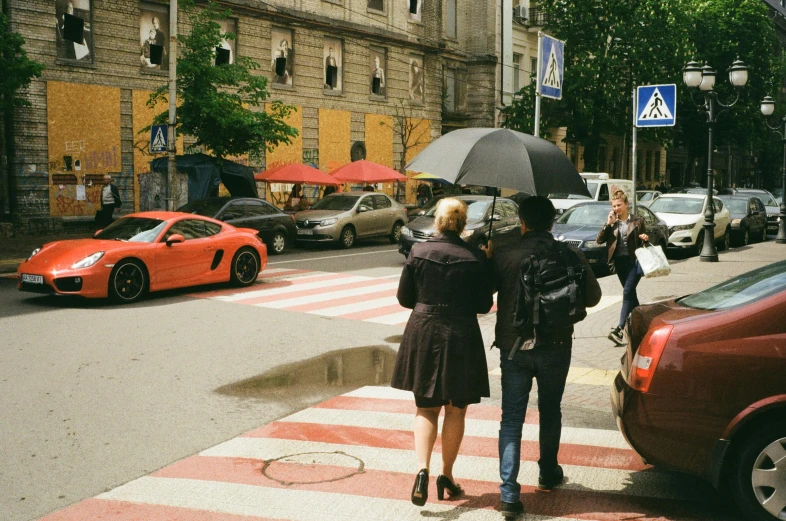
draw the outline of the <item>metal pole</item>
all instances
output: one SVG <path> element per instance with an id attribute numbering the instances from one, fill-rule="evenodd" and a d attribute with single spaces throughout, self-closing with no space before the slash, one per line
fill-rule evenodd
<path id="1" fill-rule="evenodd" d="M 700 256 L 700 261 L 707 262 L 716 262 L 719 260 L 717 250 L 715 244 L 714 231 L 715 225 L 714 221 L 713 192 L 713 175 L 712 166 L 713 144 L 713 129 L 715 122 L 715 111 L 713 91 L 706 94 L 709 111 L 708 112 L 708 144 L 707 175 L 707 207 L 704 214 L 705 220 L 703 232 L 703 244 Z"/>
<path id="2" fill-rule="evenodd" d="M 631 174 L 631 179 L 633 182 L 633 215 L 636 215 L 636 162 L 636 131 L 638 130 L 636 127 L 636 111 L 638 104 L 636 98 L 636 88 L 634 85 L 631 97 L 633 101 L 633 110 L 632 112 L 633 116 L 632 123 L 633 131 L 631 137 L 631 144 L 633 148 L 632 155 L 633 153 L 631 168 L 634 170 Z"/>
<path id="3" fill-rule="evenodd" d="M 176 178 L 176 117 L 177 95 L 176 83 L 177 71 L 177 43 L 178 21 L 178 0 L 170 0 L 170 20 L 169 65 L 169 105 L 168 128 L 168 165 L 167 172 L 166 193 L 167 211 L 174 211 L 175 207 L 176 192 L 175 188 Z"/>
<path id="4" fill-rule="evenodd" d="M 783 145 L 783 161 L 782 184 L 782 189 L 779 220 L 778 227 L 778 232 L 776 238 L 776 243 L 781 244 L 786 244 L 786 118 L 784 118 L 784 133 L 782 137 Z"/>
<path id="5" fill-rule="evenodd" d="M 538 31 L 538 53 L 536 77 L 535 109 L 534 137 L 539 137 L 540 127 L 540 112 L 541 108 L 540 105 L 541 101 L 540 90 L 541 78 L 540 76 L 542 67 L 540 62 L 542 47 L 542 32 Z"/>

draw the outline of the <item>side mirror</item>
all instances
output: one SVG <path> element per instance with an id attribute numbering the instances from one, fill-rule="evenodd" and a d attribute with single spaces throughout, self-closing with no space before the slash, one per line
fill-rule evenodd
<path id="1" fill-rule="evenodd" d="M 96 231 L 93 235 L 93 237 L 97 237 L 102 231 L 102 229 L 100 229 Z"/>
<path id="2" fill-rule="evenodd" d="M 423 210 L 422 210 L 417 213 L 418 216 L 422 216 L 426 214 L 427 213 Z"/>
<path id="3" fill-rule="evenodd" d="M 227 221 L 236 219 L 236 216 L 232 213 L 226 213 L 222 215 L 220 220 L 225 222 Z"/>
<path id="4" fill-rule="evenodd" d="M 184 242 L 184 237 L 180 234 L 172 234 L 166 241 L 167 246 L 171 247 L 173 244 L 180 243 Z"/>
<path id="5" fill-rule="evenodd" d="M 500 215 L 498 214 L 493 214 L 491 218 L 492 221 L 500 221 L 502 220 Z"/>
<path id="6" fill-rule="evenodd" d="M 364 205 L 358 206 L 357 213 L 361 213 L 370 211 L 370 208 Z"/>

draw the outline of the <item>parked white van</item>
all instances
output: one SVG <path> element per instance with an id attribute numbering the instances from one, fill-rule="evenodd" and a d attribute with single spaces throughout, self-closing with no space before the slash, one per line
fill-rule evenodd
<path id="1" fill-rule="evenodd" d="M 631 180 L 623 179 L 614 179 L 610 178 L 608 173 L 595 173 L 588 172 L 580 174 L 584 180 L 592 197 L 590 198 L 578 195 L 562 193 L 552 193 L 548 195 L 555 207 L 558 214 L 561 214 L 567 209 L 583 201 L 609 201 L 612 190 L 620 189 L 623 190 L 631 202 L 634 195 L 634 188 Z"/>

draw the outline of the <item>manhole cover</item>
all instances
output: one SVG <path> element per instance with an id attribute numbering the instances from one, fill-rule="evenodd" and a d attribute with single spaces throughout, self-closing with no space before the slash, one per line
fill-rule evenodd
<path id="1" fill-rule="evenodd" d="M 333 452 L 313 452 L 293 454 L 266 461 L 262 469 L 262 474 L 268 478 L 287 486 L 299 484 L 311 484 L 331 482 L 349 478 L 364 471 L 364 462 L 358 458 L 340 451 Z"/>

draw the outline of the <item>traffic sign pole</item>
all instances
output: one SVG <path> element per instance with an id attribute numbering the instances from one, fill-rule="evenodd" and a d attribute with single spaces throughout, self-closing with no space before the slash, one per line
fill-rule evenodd
<path id="1" fill-rule="evenodd" d="M 542 47 L 542 32 L 539 31 L 538 36 L 538 49 L 537 54 L 538 58 L 537 62 L 536 81 L 535 106 L 535 112 L 534 135 L 535 137 L 539 137 L 540 129 L 540 114 L 541 106 L 540 108 L 541 98 L 540 94 L 541 74 L 541 62 L 540 64 Z"/>
<path id="2" fill-rule="evenodd" d="M 637 197 L 636 198 L 637 180 L 637 127 L 636 123 L 637 117 L 637 107 L 638 103 L 637 96 L 637 90 L 634 85 L 632 92 L 632 102 L 633 106 L 632 117 L 633 118 L 632 125 L 632 173 L 633 195 L 632 207 L 633 209 L 633 215 L 636 215 Z"/>

